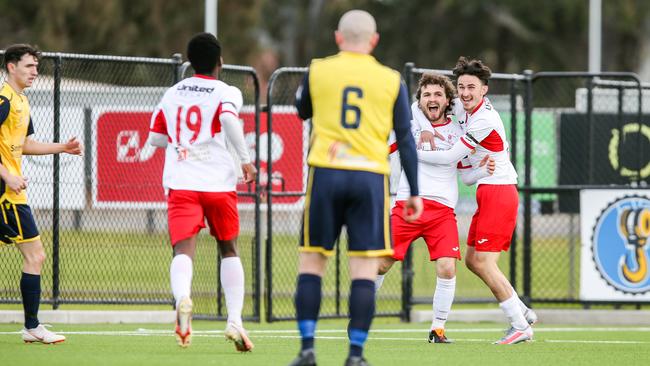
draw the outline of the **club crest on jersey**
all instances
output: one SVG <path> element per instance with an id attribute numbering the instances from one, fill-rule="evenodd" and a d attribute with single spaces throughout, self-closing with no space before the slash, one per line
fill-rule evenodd
<path id="1" fill-rule="evenodd" d="M 183 161 L 187 160 L 188 156 L 188 151 L 186 148 L 179 146 L 176 147 L 177 156 L 177 160 L 179 161 Z"/>
<path id="2" fill-rule="evenodd" d="M 608 205 L 599 216 L 593 229 L 592 244 L 593 259 L 601 276 L 609 285 L 624 293 L 639 294 L 650 291 L 650 272 L 648 266 L 650 259 L 650 246 L 647 241 L 650 234 L 650 201 L 647 197 L 629 196 L 618 200 Z"/>

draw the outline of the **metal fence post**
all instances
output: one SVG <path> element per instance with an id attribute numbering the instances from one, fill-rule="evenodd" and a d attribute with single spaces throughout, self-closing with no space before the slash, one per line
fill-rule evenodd
<path id="1" fill-rule="evenodd" d="M 254 230 L 255 234 L 253 246 L 253 256 L 254 264 L 257 269 L 253 275 L 254 285 L 253 307 L 254 315 L 261 321 L 261 287 L 262 273 L 261 250 L 262 222 L 261 224 L 261 195 L 264 187 L 260 187 L 260 174 L 257 174 L 255 180 L 254 205 L 255 203 L 254 214 Z M 255 93 L 254 97 L 255 109 L 255 168 L 258 173 L 260 170 L 260 114 L 260 85 L 256 70 L 252 72 Z"/>
<path id="2" fill-rule="evenodd" d="M 524 191 L 524 216 L 523 261 L 523 301 L 529 305 L 531 300 L 532 258 L 531 252 L 532 240 L 531 193 L 530 189 L 531 183 L 532 141 L 532 121 L 533 99 L 533 74 L 531 70 L 525 70 L 524 73 L 526 86 L 525 93 L 525 115 L 524 138 L 524 185 L 526 188 Z"/>
<path id="3" fill-rule="evenodd" d="M 593 158 L 594 152 L 594 134 L 593 119 L 593 77 L 589 77 L 586 82 L 587 86 L 587 110 L 588 132 L 588 145 L 587 149 L 588 173 L 588 184 L 593 184 L 594 178 L 594 169 L 595 163 Z"/>
<path id="4" fill-rule="evenodd" d="M 517 121 L 517 80 L 513 79 L 510 82 L 511 125 L 510 150 L 511 161 L 516 171 L 517 169 Z M 512 287 L 516 289 L 516 285 L 517 247 L 517 227 L 515 226 L 511 241 L 509 256 L 509 276 Z"/>
<path id="5" fill-rule="evenodd" d="M 410 322 L 410 315 L 413 301 L 413 277 L 414 273 L 412 268 L 413 264 L 412 257 L 412 246 L 410 246 L 402 263 L 402 307 L 400 319 L 405 322 Z M 408 93 L 409 101 L 411 104 L 412 100 L 411 87 L 413 83 L 413 73 L 414 63 L 406 63 L 404 68 L 403 75 L 406 85 Z"/>
<path id="6" fill-rule="evenodd" d="M 59 179 L 60 159 L 59 154 L 53 154 L 53 182 L 52 225 L 52 238 L 53 244 L 52 261 L 52 305 L 55 310 L 59 308 L 60 282 L 60 255 L 59 251 L 60 247 L 60 228 L 59 193 L 60 183 Z M 62 58 L 61 54 L 56 54 L 54 58 L 54 70 L 53 75 L 54 79 L 53 102 L 53 142 L 60 142 L 60 108 L 61 98 L 60 94 L 61 80 L 61 68 Z"/>
<path id="7" fill-rule="evenodd" d="M 266 322 L 273 322 L 273 307 L 272 290 L 273 286 L 272 275 L 272 255 L 273 251 L 272 236 L 273 231 L 272 208 L 272 159 L 267 158 L 267 180 L 264 189 L 266 193 L 267 207 L 267 223 L 265 253 L 265 269 L 266 291 L 265 295 L 266 311 Z M 271 136 L 272 128 L 272 114 L 273 98 L 272 89 L 275 81 L 281 73 L 276 70 L 270 77 L 267 89 L 267 157 L 272 157 L 272 151 Z"/>

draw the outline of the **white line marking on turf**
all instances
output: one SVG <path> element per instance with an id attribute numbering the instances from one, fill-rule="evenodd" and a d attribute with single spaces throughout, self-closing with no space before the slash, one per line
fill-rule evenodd
<path id="1" fill-rule="evenodd" d="M 132 331 L 64 331 L 56 333 L 71 335 L 125 336 L 156 337 L 154 336 L 169 337 L 174 333 L 170 330 L 153 330 L 140 328 Z M 650 344 L 650 341 L 622 340 L 570 340 L 544 339 L 532 342 L 550 343 L 608 344 Z M 636 328 L 536 328 L 536 332 L 542 331 L 551 332 L 568 332 L 591 331 L 601 332 L 622 331 L 631 331 L 648 332 L 650 328 L 640 327 Z M 296 330 L 253 330 L 248 333 L 255 333 L 255 338 L 267 338 L 300 339 Z M 426 337 L 384 337 L 372 336 L 368 339 L 380 341 L 426 341 Z M 407 329 L 379 329 L 371 331 L 371 333 L 427 333 L 429 330 Z M 447 330 L 451 333 L 500 332 L 504 330 L 497 328 L 473 328 L 465 329 Z M 206 331 L 194 331 L 193 335 L 197 337 L 214 338 L 223 337 L 223 331 L 217 330 L 210 330 Z M 455 341 L 461 343 L 470 342 L 484 342 L 491 343 L 495 339 L 460 338 Z M 340 336 L 328 335 L 326 336 L 317 336 L 316 339 L 331 340 L 348 340 L 347 336 Z M 319 330 L 317 333 L 325 334 L 346 333 L 346 330 L 330 330 Z M 17 335 L 21 332 L 0 332 L 0 335 Z"/>
<path id="2" fill-rule="evenodd" d="M 602 327 L 592 328 L 586 327 L 556 328 L 545 328 L 535 327 L 535 333 L 554 332 L 582 332 L 586 331 L 593 332 L 650 332 L 650 327 Z M 64 334 L 95 335 L 166 335 L 174 333 L 170 330 L 157 330 L 151 329 L 139 328 L 135 330 L 121 331 L 57 331 L 57 333 Z M 447 333 L 490 333 L 495 332 L 500 333 L 504 331 L 504 328 L 472 328 L 460 329 L 448 328 Z M 389 333 L 429 333 L 429 328 L 424 329 L 375 329 L 370 331 L 371 334 Z M 297 335 L 299 330 L 249 330 L 248 333 L 257 335 L 266 334 L 278 334 Z M 319 334 L 344 334 L 348 332 L 344 329 L 323 329 L 316 332 Z M 196 330 L 192 333 L 198 335 L 202 334 L 207 335 L 221 335 L 225 332 L 221 330 L 206 330 L 202 331 Z M 19 330 L 12 332 L 0 332 L 0 335 L 7 334 L 20 334 Z"/>

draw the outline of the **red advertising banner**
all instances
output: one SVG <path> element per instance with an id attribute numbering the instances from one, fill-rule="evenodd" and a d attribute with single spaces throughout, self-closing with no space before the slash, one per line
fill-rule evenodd
<path id="1" fill-rule="evenodd" d="M 163 207 L 166 202 L 161 182 L 164 163 L 164 150 L 152 147 L 146 143 L 151 115 L 151 111 L 103 111 L 97 115 L 95 132 L 96 160 L 96 172 L 94 202 L 97 206 L 118 207 L 133 207 L 135 202 L 140 207 Z M 271 137 L 272 151 L 271 155 L 273 170 L 272 188 L 274 192 L 304 192 L 305 172 L 305 127 L 294 111 L 283 113 L 274 113 L 274 131 Z M 264 112 L 260 117 L 263 122 L 260 131 L 260 177 L 262 185 L 266 185 L 268 154 L 267 150 L 268 136 L 266 129 L 266 116 Z M 243 113 L 239 114 L 243 122 L 245 136 L 252 158 L 256 159 L 255 152 L 255 117 L 253 112 Z M 275 197 L 274 202 L 280 204 L 294 204 L 300 202 L 301 196 Z M 254 184 L 238 184 L 237 189 L 240 193 L 254 192 Z M 240 203 L 253 203 L 252 197 L 243 197 L 239 199 Z"/>

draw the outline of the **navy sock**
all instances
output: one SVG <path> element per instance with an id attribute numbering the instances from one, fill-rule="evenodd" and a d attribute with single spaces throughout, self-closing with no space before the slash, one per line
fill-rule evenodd
<path id="1" fill-rule="evenodd" d="M 308 350 L 314 348 L 314 342 L 315 330 L 321 303 L 321 277 L 313 274 L 299 274 L 297 284 L 297 289 L 295 297 L 295 303 L 298 325 L 301 336 L 301 350 Z"/>
<path id="2" fill-rule="evenodd" d="M 350 322 L 348 328 L 348 334 L 350 342 L 350 347 L 349 356 L 353 356 L 362 357 L 363 349 L 374 314 L 375 310 L 375 285 L 373 281 L 364 279 L 352 280 L 349 302 L 349 306 Z"/>
<path id="3" fill-rule="evenodd" d="M 20 286 L 24 311 L 25 321 L 24 325 L 26 329 L 36 328 L 39 324 L 38 316 L 37 318 L 40 302 L 41 291 L 40 282 L 40 275 L 30 274 L 23 272 L 21 277 Z"/>

